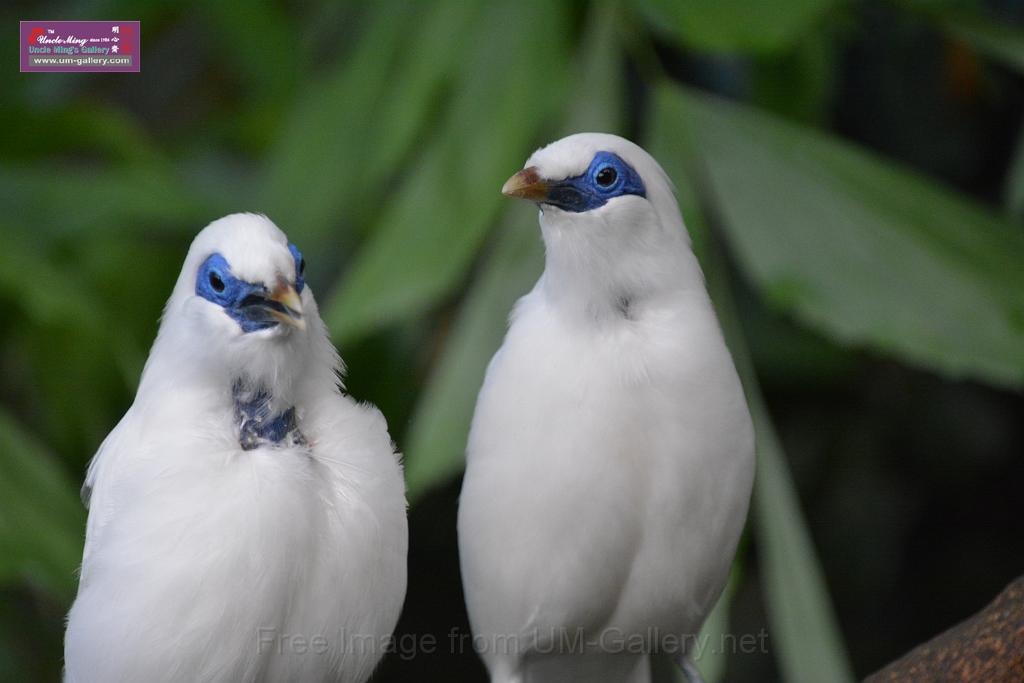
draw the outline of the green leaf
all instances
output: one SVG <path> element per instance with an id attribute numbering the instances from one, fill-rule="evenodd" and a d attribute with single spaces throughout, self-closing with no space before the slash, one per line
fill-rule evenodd
<path id="1" fill-rule="evenodd" d="M 432 487 L 456 475 L 463 466 L 465 445 L 478 392 L 489 360 L 499 347 L 506 329 L 508 316 L 515 301 L 527 292 L 542 271 L 543 253 L 535 209 L 518 203 L 510 203 L 495 244 L 483 263 L 458 314 L 454 327 L 444 346 L 444 353 L 433 369 L 414 411 L 407 441 L 405 465 L 409 500 L 413 503 Z M 622 65 L 616 63 L 619 52 L 616 37 L 618 11 L 615 2 L 602 1 L 593 4 L 585 33 L 577 72 L 574 105 L 568 116 L 570 130 L 617 130 L 621 120 Z"/>
<path id="2" fill-rule="evenodd" d="M 772 640 L 776 647 L 784 680 L 794 683 L 841 682 L 854 680 L 840 632 L 833 614 L 827 588 L 784 456 L 756 384 L 751 375 L 747 375 L 748 399 L 754 421 L 758 444 L 758 463 L 753 504 L 753 514 L 759 547 Z"/>
<path id="3" fill-rule="evenodd" d="M 390 71 L 400 51 L 407 26 L 415 17 L 414 10 L 401 8 L 397 2 L 391 1 L 374 6 L 363 20 L 366 25 L 358 34 L 358 41 L 342 59 L 338 66 L 321 77 L 312 79 L 289 116 L 275 146 L 267 156 L 264 210 L 310 253 L 319 253 L 327 244 L 329 229 L 339 224 L 341 209 L 353 194 L 365 188 L 358 181 L 363 149 L 361 144 L 378 101 L 387 87 Z"/>
<path id="4" fill-rule="evenodd" d="M 706 177 L 698 175 L 701 161 L 701 131 L 691 128 L 682 133 L 680 123 L 686 120 L 680 111 L 679 92 L 659 92 L 652 129 L 652 148 L 678 186 L 687 190 L 680 202 L 688 224 L 704 246 L 699 252 L 710 294 L 745 389 L 756 432 L 757 464 L 752 511 L 770 624 L 770 639 L 785 680 L 797 683 L 842 682 L 854 680 L 814 547 L 800 509 L 796 490 L 762 398 L 731 289 L 724 259 L 708 238 L 703 206 L 695 192 L 707 192 Z M 713 634 L 714 622 L 709 619 L 704 631 Z M 718 662 L 709 662 L 711 670 Z"/>
<path id="5" fill-rule="evenodd" d="M 109 427 L 110 413 L 118 409 L 113 397 L 134 386 L 145 356 L 127 325 L 122 325 L 105 298 L 96 294 L 76 271 L 59 267 L 48 258 L 46 251 L 8 229 L 5 248 L 0 251 L 0 304 L 4 305 L 12 322 L 5 349 L 17 353 L 16 369 L 6 379 L 20 404 L 32 406 L 33 428 L 51 435 L 50 444 L 70 453 L 82 447 L 93 448 Z"/>
<path id="6" fill-rule="evenodd" d="M 324 318 L 335 334 L 348 341 L 380 326 L 423 311 L 447 294 L 465 273 L 504 201 L 499 190 L 504 180 L 519 166 L 542 121 L 550 114 L 564 83 L 566 56 L 562 49 L 563 7 L 533 0 L 514 5 L 490 5 L 471 53 L 465 57 L 455 100 L 443 126 L 420 158 L 411 164 L 411 176 L 388 201 L 380 221 L 358 254 L 337 293 L 324 306 Z"/>
<path id="7" fill-rule="evenodd" d="M 417 140 L 438 104 L 445 86 L 449 84 L 466 52 L 481 12 L 480 4 L 458 0 L 442 0 L 432 7 L 415 31 L 389 88 L 388 96 L 372 114 L 373 143 L 364 159 L 361 171 L 372 185 L 380 184 L 394 171 Z"/>
<path id="8" fill-rule="evenodd" d="M 50 155 L 65 157 L 82 154 L 101 155 L 108 158 L 130 162 L 145 166 L 163 163 L 161 155 L 137 119 L 121 109 L 100 101 L 78 102 L 73 106 L 55 107 L 26 107 L 13 104 L 0 109 L 0 156 L 7 161 L 44 157 Z"/>
<path id="9" fill-rule="evenodd" d="M 89 331 L 98 331 L 100 322 L 97 318 L 95 307 L 74 277 L 50 263 L 43 250 L 27 244 L 26 239 L 19 236 L 10 236 L 9 231 L 4 247 L 0 252 L 0 298 L 8 302 L 8 306 L 19 311 L 35 325 L 54 325 L 65 322 Z M 4 226 L 6 233 L 11 228 Z"/>
<path id="10" fill-rule="evenodd" d="M 7 223 L 39 238 L 71 237 L 82 238 L 90 233 L 128 231 L 139 233 L 162 232 L 179 235 L 193 235 L 208 222 L 232 210 L 218 195 L 215 188 L 192 187 L 176 173 L 162 166 L 150 165 L 120 166 L 93 166 L 72 162 L 62 162 L 57 176 L 50 164 L 0 164 L 0 205 L 5 207 Z"/>
<path id="11" fill-rule="evenodd" d="M 712 611 L 708 616 L 698 635 L 696 649 L 692 655 L 692 659 L 704 678 L 704 683 L 716 683 L 724 678 L 729 657 L 732 653 L 729 646 L 736 634 L 730 634 L 729 610 L 739 582 L 740 573 L 739 568 L 740 559 L 739 554 L 733 564 L 728 582 Z M 678 680 L 682 683 L 686 683 L 685 676 L 679 675 Z"/>
<path id="12" fill-rule="evenodd" d="M 667 86 L 656 97 L 657 126 L 688 136 L 699 152 L 711 196 L 739 262 L 770 303 L 844 344 L 868 346 L 953 377 L 972 377 L 1000 385 L 1019 386 L 1024 382 L 1024 269 L 1024 235 L 1018 227 L 925 178 L 823 134 L 788 124 L 732 103 Z"/>
<path id="13" fill-rule="evenodd" d="M 290 16 L 279 4 L 268 0 L 221 0 L 213 3 L 200 3 L 199 7 L 212 24 L 208 29 L 207 38 L 216 42 L 218 57 L 224 60 L 240 77 L 257 100 L 269 100 L 286 96 L 300 73 L 299 46 L 295 44 L 296 29 L 291 25 Z"/>
<path id="14" fill-rule="evenodd" d="M 430 5 L 393 2 L 376 5 L 356 45 L 337 68 L 311 83 L 290 116 L 278 144 L 270 154 L 265 185 L 265 210 L 311 253 L 334 248 L 357 232 L 354 227 L 338 235 L 338 225 L 361 225 L 375 206 L 384 203 L 390 189 L 386 181 L 416 141 L 463 49 L 466 37 L 479 6 L 457 0 L 446 0 Z"/>
<path id="15" fill-rule="evenodd" d="M 620 32 L 623 28 L 622 10 L 619 3 L 609 0 L 596 0 L 591 6 L 580 47 L 577 51 L 573 92 L 566 128 L 567 132 L 620 132 L 625 118 L 624 105 L 626 93 L 625 74 Z"/>
<path id="16" fill-rule="evenodd" d="M 407 439 L 405 467 L 409 500 L 412 504 L 433 486 L 445 482 L 463 468 L 466 441 L 477 395 L 489 360 L 500 345 L 506 329 L 508 316 L 516 300 L 527 292 L 542 270 L 543 254 L 534 211 L 512 211 L 491 254 L 485 261 L 445 345 L 445 349 L 417 403 Z"/>
<path id="17" fill-rule="evenodd" d="M 711 255 L 707 221 L 703 213 L 697 188 L 694 181 L 698 153 L 688 137 L 659 124 L 650 131 L 649 149 L 660 162 L 670 178 L 676 179 L 676 193 L 680 209 L 695 252 L 703 267 L 707 267 Z M 741 558 L 738 553 L 734 561 L 728 584 L 702 627 L 692 658 L 707 683 L 714 683 L 723 679 L 732 653 L 728 648 L 729 628 L 729 610 L 739 579 Z M 671 667 L 662 666 L 663 675 L 660 680 L 670 680 L 679 683 L 687 683 L 684 675 L 674 663 Z M 710 263 L 713 269 L 717 263 Z"/>
<path id="18" fill-rule="evenodd" d="M 699 150 L 692 135 L 680 131 L 676 119 L 665 116 L 666 107 L 655 108 L 653 124 L 650 131 L 647 150 L 657 159 L 669 178 L 673 181 L 677 202 L 695 254 L 703 266 L 708 256 L 710 239 L 709 227 L 701 205 L 701 191 L 707 189 L 697 186 L 701 179 Z"/>
<path id="19" fill-rule="evenodd" d="M 77 489 L 60 468 L 52 456 L 9 415 L 0 411 L 0 582 L 26 581 L 63 600 L 69 600 L 74 593 L 77 583 L 75 571 L 81 559 L 84 529 L 84 512 L 78 498 Z"/>
<path id="20" fill-rule="evenodd" d="M 637 0 L 636 4 L 642 13 L 666 33 L 674 36 L 686 46 L 701 51 L 759 53 L 771 52 L 788 47 L 805 34 L 830 10 L 838 4 L 838 0 L 777 0 L 770 2 L 758 0 Z"/>
<path id="21" fill-rule="evenodd" d="M 785 681 L 792 683 L 852 683 L 854 678 L 823 575 L 786 460 L 763 399 L 733 298 L 723 258 L 712 248 L 705 263 L 709 290 L 744 387 L 756 433 L 757 461 L 751 516 L 753 520 L 770 629 L 770 640 Z"/>
<path id="22" fill-rule="evenodd" d="M 759 106 L 783 117 L 809 125 L 828 120 L 831 113 L 840 49 L 833 32 L 821 29 L 803 39 L 789 49 L 751 60 L 749 76 L 751 84 L 751 100 Z"/>

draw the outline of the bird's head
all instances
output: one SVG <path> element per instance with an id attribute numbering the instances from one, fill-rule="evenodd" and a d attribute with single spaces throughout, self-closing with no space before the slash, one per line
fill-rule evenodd
<path id="1" fill-rule="evenodd" d="M 602 295 L 621 298 L 677 280 L 680 272 L 690 267 L 692 254 L 670 181 L 656 161 L 638 145 L 612 134 L 582 133 L 569 136 L 536 151 L 527 161 L 524 169 L 512 176 L 501 189 L 505 195 L 530 200 L 538 205 L 547 254 L 546 279 L 560 278 L 562 289 L 575 285 L 580 289 Z"/>
<path id="2" fill-rule="evenodd" d="M 275 377 L 290 374 L 287 369 L 309 344 L 309 324 L 320 325 L 315 303 L 304 281 L 305 262 L 298 248 L 265 215 L 235 214 L 216 220 L 199 233 L 193 242 L 163 318 L 161 336 L 170 336 L 180 355 L 240 374 Z"/>

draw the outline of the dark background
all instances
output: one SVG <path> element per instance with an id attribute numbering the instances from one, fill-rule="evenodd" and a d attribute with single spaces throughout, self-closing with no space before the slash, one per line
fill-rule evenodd
<path id="1" fill-rule="evenodd" d="M 3 4 L 0 11 L 9 38 L 0 73 L 0 387 L 0 681 L 56 681 L 61 665 L 63 617 L 74 595 L 85 516 L 76 496 L 87 461 L 129 404 L 161 311 L 192 236 L 209 221 L 234 211 L 265 211 L 307 254 L 310 283 L 349 368 L 347 390 L 381 407 L 406 458 L 410 490 L 410 584 L 398 637 L 434 635 L 438 652 L 386 659 L 374 681 L 485 680 L 475 655 L 449 653 L 450 630 L 468 631 L 458 575 L 455 522 L 462 443 L 485 362 L 500 342 L 506 311 L 541 271 L 534 211 L 501 199 L 497 189 L 536 147 L 574 130 L 601 129 L 629 136 L 653 151 L 672 176 L 759 421 L 759 458 L 784 467 L 760 472 L 752 522 L 716 627 L 738 635 L 768 629 L 768 651 L 699 662 L 711 679 L 732 681 L 843 680 L 863 676 L 982 607 L 1024 568 L 1024 400 L 1024 159 L 1018 148 L 1024 89 L 1024 6 L 1016 2 L 780 0 L 471 3 L 187 2 L 121 1 Z M 141 74 L 17 74 L 15 22 L 30 19 L 141 19 Z"/>

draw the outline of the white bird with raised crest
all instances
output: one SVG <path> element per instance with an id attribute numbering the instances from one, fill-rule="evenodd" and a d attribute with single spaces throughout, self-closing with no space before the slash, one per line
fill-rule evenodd
<path id="1" fill-rule="evenodd" d="M 341 362 L 304 280 L 304 260 L 297 247 L 265 216 L 238 213 L 213 222 L 195 238 L 167 306 L 132 406 L 101 446 L 89 468 L 83 493 L 90 509 L 78 596 L 69 614 L 65 645 L 65 679 L 73 683 L 261 681 L 360 682 L 367 680 L 385 649 L 403 603 L 406 586 L 407 523 L 402 472 L 383 417 L 374 407 L 358 403 L 340 391 Z"/>
<path id="2" fill-rule="evenodd" d="M 458 517 L 462 575 L 472 629 L 493 683 L 637 683 L 651 681 L 650 652 L 671 653 L 692 681 L 700 678 L 692 661 L 694 639 L 724 586 L 747 513 L 754 471 L 753 427 L 743 393 L 666 174 L 649 154 L 624 138 L 603 134 L 576 134 L 538 150 L 504 186 L 504 194 L 537 202 L 546 255 L 542 278 L 515 306 L 505 340 L 489 365 L 473 418 Z"/>

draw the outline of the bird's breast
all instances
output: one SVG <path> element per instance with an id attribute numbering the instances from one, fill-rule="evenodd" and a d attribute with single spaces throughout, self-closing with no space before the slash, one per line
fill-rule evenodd
<path id="1" fill-rule="evenodd" d="M 569 325 L 537 309 L 518 317 L 490 368 L 477 405 L 468 450 L 467 470 L 460 506 L 460 543 L 465 546 L 464 570 L 471 580 L 508 599 L 493 615 L 495 629 L 519 628 L 544 617 L 553 623 L 642 625 L 643 607 L 668 596 L 668 625 L 699 623 L 707 596 L 714 594 L 723 579 L 722 554 L 713 548 L 733 546 L 745 513 L 753 462 L 750 424 L 738 379 L 713 317 L 631 321 L 612 330 L 596 331 Z M 476 606 L 477 621 L 487 612 L 487 608 Z M 542 586 L 531 577 L 548 577 Z"/>

